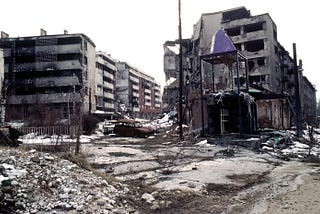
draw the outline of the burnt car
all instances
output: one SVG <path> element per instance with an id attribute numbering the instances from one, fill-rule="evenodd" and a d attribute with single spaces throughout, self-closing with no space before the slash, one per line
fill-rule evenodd
<path id="1" fill-rule="evenodd" d="M 118 120 L 115 124 L 113 132 L 115 134 L 119 136 L 130 137 L 147 137 L 154 134 L 154 130 L 150 128 L 146 127 L 143 127 L 142 123 L 138 121 L 129 119 L 120 119 L 122 120 Z"/>

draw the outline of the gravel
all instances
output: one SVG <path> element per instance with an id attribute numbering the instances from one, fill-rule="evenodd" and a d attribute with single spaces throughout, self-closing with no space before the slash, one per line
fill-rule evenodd
<path id="1" fill-rule="evenodd" d="M 127 197 L 130 191 L 126 185 L 118 182 L 109 182 L 90 171 L 82 168 L 75 164 L 54 154 L 40 152 L 35 150 L 31 150 L 27 151 L 15 148 L 8 148 L 0 147 L 0 213 L 19 213 L 23 214 L 34 213 L 137 213 L 135 209 L 128 203 L 121 199 Z"/>

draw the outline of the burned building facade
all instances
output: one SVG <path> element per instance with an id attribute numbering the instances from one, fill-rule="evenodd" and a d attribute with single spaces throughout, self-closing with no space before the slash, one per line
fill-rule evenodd
<path id="1" fill-rule="evenodd" d="M 125 62 L 117 62 L 116 90 L 115 90 L 118 111 L 131 117 L 149 119 L 153 117 L 158 115 L 161 111 L 161 93 L 160 84 L 156 82 L 154 78 Z"/>
<path id="2" fill-rule="evenodd" d="M 245 92 L 254 99 L 254 112 L 243 112 L 243 118 L 247 118 L 249 114 L 254 113 L 253 123 L 253 127 L 257 129 L 269 128 L 278 129 L 288 129 L 294 122 L 293 118 L 295 113 L 294 105 L 296 100 L 295 94 L 294 73 L 294 61 L 287 51 L 282 47 L 277 38 L 277 26 L 268 14 L 264 14 L 253 16 L 244 6 L 232 9 L 213 13 L 202 14 L 200 19 L 194 26 L 194 31 L 192 36 L 189 40 L 192 48 L 183 54 L 185 59 L 184 66 L 193 68 L 191 70 L 185 69 L 184 73 L 188 78 L 189 102 L 191 106 L 191 124 L 193 130 L 199 130 L 201 124 L 208 132 L 212 127 L 213 113 L 210 113 L 210 98 L 216 95 L 227 94 L 224 92 L 237 92 L 239 97 L 240 91 Z M 303 103 L 309 104 L 310 111 L 305 106 L 302 109 L 305 118 L 311 118 L 310 121 L 316 119 L 315 111 L 316 107 L 315 102 L 315 89 L 310 82 L 308 85 L 306 79 L 302 73 L 302 66 L 299 66 L 298 73 L 300 81 L 300 91 L 308 91 L 309 96 L 305 96 L 301 93 L 299 99 L 303 100 Z M 224 31 L 226 35 L 232 42 L 237 52 L 241 54 L 245 59 L 241 61 L 237 61 L 237 57 L 218 56 L 212 49 L 214 45 L 214 40 L 220 30 Z M 239 119 L 235 120 L 230 117 L 230 110 L 221 110 L 219 118 L 215 118 L 220 124 L 233 122 L 236 128 L 240 126 Z M 202 111 L 202 118 L 199 118 L 200 113 L 195 111 Z M 220 134 L 224 130 L 220 129 L 216 134 Z M 189 67 L 187 62 L 192 62 Z M 202 102 L 201 109 L 199 100 Z M 206 59 L 204 56 L 210 56 Z M 195 107 L 195 103 L 199 103 Z"/>
<path id="3" fill-rule="evenodd" d="M 46 125 L 61 119 L 66 119 L 70 122 L 73 117 L 79 117 L 79 112 L 88 113 L 96 109 L 95 95 L 95 71 L 96 67 L 95 50 L 95 45 L 90 38 L 83 34 L 71 34 L 47 35 L 45 31 L 41 29 L 41 36 L 22 37 L 12 38 L 3 33 L 0 42 L 0 46 L 4 51 L 4 65 L 6 106 L 7 106 L 6 120 L 24 120 L 30 123 L 36 121 L 42 125 Z"/>

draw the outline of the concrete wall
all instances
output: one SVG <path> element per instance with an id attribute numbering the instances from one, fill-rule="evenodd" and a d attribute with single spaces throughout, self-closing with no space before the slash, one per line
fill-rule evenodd
<path id="1" fill-rule="evenodd" d="M 272 99 L 266 100 L 256 100 L 257 110 L 257 128 L 260 129 L 268 128 L 275 129 L 289 129 L 290 127 L 290 111 L 287 104 L 286 105 L 286 100 L 278 99 Z"/>
<path id="2" fill-rule="evenodd" d="M 84 55 L 87 59 L 87 64 L 84 68 L 83 71 L 84 83 L 87 88 L 88 86 L 88 91 L 89 92 L 85 91 L 84 95 L 84 112 L 89 112 L 90 109 L 92 111 L 91 112 L 96 110 L 96 100 L 95 102 L 96 84 L 95 79 L 96 67 L 95 46 L 92 45 L 88 40 L 84 39 L 83 42 L 87 43 L 87 47 L 86 51 L 84 48 Z M 87 77 L 84 76 L 87 71 Z M 85 47 L 85 44 L 83 44 L 83 47 Z"/>

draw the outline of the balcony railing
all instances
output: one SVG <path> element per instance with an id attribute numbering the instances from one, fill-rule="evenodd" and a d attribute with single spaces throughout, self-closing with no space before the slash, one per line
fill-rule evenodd
<path id="1" fill-rule="evenodd" d="M 26 95 L 19 95 L 9 96 L 8 99 L 8 104 L 30 104 L 41 103 L 45 104 L 50 103 L 60 103 L 81 102 L 81 98 L 80 93 L 56 93 L 54 94 L 46 94 Z"/>

